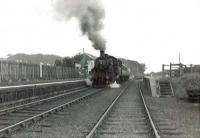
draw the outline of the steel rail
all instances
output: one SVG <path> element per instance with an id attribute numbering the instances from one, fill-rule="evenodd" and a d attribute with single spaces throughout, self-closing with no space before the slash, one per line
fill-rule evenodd
<path id="1" fill-rule="evenodd" d="M 127 86 L 126 86 L 114 100 L 107 109 L 104 113 L 100 118 L 98 121 L 89 133 L 86 137 L 87 138 L 92 138 L 92 137 L 100 125 L 101 125 L 108 114 L 116 103 L 120 97 L 127 89 L 129 85 Z"/>
<path id="2" fill-rule="evenodd" d="M 40 119 L 45 117 L 46 116 L 47 116 L 52 113 L 55 112 L 59 111 L 59 109 L 61 110 L 65 107 L 71 106 L 70 105 L 80 101 L 99 92 L 99 91 L 103 91 L 102 90 L 101 88 L 100 90 L 96 91 L 90 93 L 75 99 L 71 101 L 58 106 L 41 113 L 26 119 L 15 124 L 9 126 L 2 129 L 0 129 L 0 137 L 6 136 L 7 135 L 12 132 L 24 127 L 27 125 L 31 125 L 30 124 L 35 122 Z"/>
<path id="3" fill-rule="evenodd" d="M 155 124 L 153 121 L 152 117 L 148 108 L 144 97 L 141 89 L 140 83 L 138 84 L 139 86 L 139 91 L 144 105 L 146 113 L 147 113 L 148 117 L 149 120 L 154 133 L 156 138 L 160 138 L 161 136 L 159 134 Z"/>
<path id="4" fill-rule="evenodd" d="M 0 87 L 0 90 L 10 89 L 19 88 L 30 87 L 34 87 L 46 85 L 62 84 L 67 83 L 80 82 L 85 81 L 83 79 L 79 79 L 79 80 L 64 81 L 54 82 L 44 83 L 40 83 L 32 84 L 22 85 L 8 86 L 4 86 Z"/>
<path id="5" fill-rule="evenodd" d="M 0 115 L 1 115 L 14 111 L 19 110 L 26 107 L 39 104 L 45 102 L 57 99 L 68 95 L 77 93 L 81 91 L 87 90 L 89 88 L 82 88 L 84 89 L 74 90 L 73 91 L 62 94 L 57 95 L 52 97 L 47 98 L 35 101 L 25 104 L 12 107 L 5 109 L 0 110 Z"/>

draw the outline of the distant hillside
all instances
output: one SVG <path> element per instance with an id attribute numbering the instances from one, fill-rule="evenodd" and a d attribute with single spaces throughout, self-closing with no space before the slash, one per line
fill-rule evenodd
<path id="1" fill-rule="evenodd" d="M 120 58 L 120 59 L 126 66 L 130 68 L 132 74 L 135 75 L 140 75 L 144 74 L 145 68 L 145 64 L 137 62 L 137 61 L 122 59 L 124 58 Z"/>
<path id="2" fill-rule="evenodd" d="M 30 55 L 26 54 L 17 54 L 13 55 L 9 55 L 7 59 L 7 60 L 14 61 L 29 63 L 38 64 L 41 62 L 45 64 L 54 64 L 55 62 L 55 60 L 61 60 L 62 58 L 62 57 L 55 55 L 51 55 L 35 54 Z"/>

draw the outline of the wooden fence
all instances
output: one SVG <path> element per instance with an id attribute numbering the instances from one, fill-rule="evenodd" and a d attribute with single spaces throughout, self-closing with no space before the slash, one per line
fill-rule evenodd
<path id="1" fill-rule="evenodd" d="M 42 65 L 26 63 L 21 63 L 6 61 L 0 61 L 0 82 L 17 81 L 36 80 L 48 80 L 63 79 L 74 78 L 78 78 L 79 76 L 78 70 L 74 68 L 58 66 Z"/>
<path id="2" fill-rule="evenodd" d="M 197 72 L 200 73 L 200 65 L 192 65 L 194 64 L 186 65 L 181 63 L 175 64 L 169 63 L 171 64 L 167 65 L 163 64 L 162 67 L 162 75 L 164 76 L 168 75 L 166 76 L 173 77 L 180 77 L 182 74 L 189 73 Z"/>

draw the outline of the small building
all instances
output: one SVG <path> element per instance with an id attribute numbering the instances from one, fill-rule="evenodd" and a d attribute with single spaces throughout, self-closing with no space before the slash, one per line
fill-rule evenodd
<path id="1" fill-rule="evenodd" d="M 75 63 L 75 68 L 77 69 L 81 69 L 81 64 L 77 63 Z"/>
<path id="2" fill-rule="evenodd" d="M 91 61 L 87 61 L 88 74 L 89 72 L 90 74 L 90 72 L 94 67 L 94 60 L 89 60 Z"/>
<path id="3" fill-rule="evenodd" d="M 92 55 L 87 53 L 83 53 L 83 57 L 80 62 L 81 66 L 81 69 L 84 71 L 85 75 L 88 75 L 90 71 L 94 68 L 94 61 L 96 58 L 96 57 Z"/>

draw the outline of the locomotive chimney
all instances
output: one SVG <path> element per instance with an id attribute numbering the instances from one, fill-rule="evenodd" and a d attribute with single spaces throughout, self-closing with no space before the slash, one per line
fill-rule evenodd
<path id="1" fill-rule="evenodd" d="M 100 52 L 100 56 L 103 57 L 105 56 L 105 51 L 101 50 Z"/>

